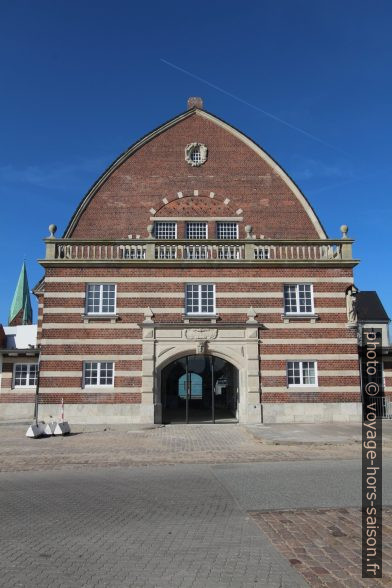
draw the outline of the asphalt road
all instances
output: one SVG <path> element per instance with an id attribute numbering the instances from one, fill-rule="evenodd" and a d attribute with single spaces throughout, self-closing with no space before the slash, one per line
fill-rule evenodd
<path id="1" fill-rule="evenodd" d="M 9 587 L 39 585 L 43 587 L 126 587 L 197 588 L 266 586 L 271 588 L 304 586 L 303 580 L 277 552 L 245 511 L 252 510 L 326 506 L 342 507 L 360 505 L 360 462 L 352 461 L 314 461 L 244 464 L 153 466 L 144 467 L 10 473 L 0 474 L 0 505 L 2 516 L 0 531 L 0 585 Z M 392 459 L 384 462 L 384 503 L 392 504 Z"/>

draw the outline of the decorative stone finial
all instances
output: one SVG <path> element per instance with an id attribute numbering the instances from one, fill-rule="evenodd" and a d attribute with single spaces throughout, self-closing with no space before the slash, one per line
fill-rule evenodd
<path id="1" fill-rule="evenodd" d="M 50 224 L 48 228 L 50 233 L 49 238 L 55 238 L 55 234 L 57 230 L 57 226 L 54 224 Z"/>
<path id="2" fill-rule="evenodd" d="M 187 109 L 189 110 L 193 108 L 203 109 L 203 99 L 200 97 L 189 97 L 187 101 Z"/>
<path id="3" fill-rule="evenodd" d="M 340 228 L 340 229 L 342 233 L 342 239 L 346 239 L 347 237 L 348 230 L 348 226 L 346 225 L 342 225 Z"/>
<path id="4" fill-rule="evenodd" d="M 249 323 L 255 323 L 257 322 L 255 316 L 256 318 L 257 314 L 253 307 L 251 306 L 248 311 L 247 313 L 248 319 L 246 322 Z"/>
<path id="5" fill-rule="evenodd" d="M 144 313 L 144 322 L 148 323 L 152 323 L 155 321 L 153 320 L 154 314 L 151 308 L 149 306 Z"/>
<path id="6" fill-rule="evenodd" d="M 153 238 L 153 234 L 154 226 L 155 225 L 151 224 L 147 226 L 148 238 L 151 239 Z"/>
<path id="7" fill-rule="evenodd" d="M 252 233 L 253 227 L 250 225 L 246 225 L 245 228 L 246 237 L 247 239 L 251 239 L 252 237 Z"/>

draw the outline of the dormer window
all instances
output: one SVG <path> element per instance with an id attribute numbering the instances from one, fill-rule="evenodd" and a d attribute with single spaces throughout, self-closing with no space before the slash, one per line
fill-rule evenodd
<path id="1" fill-rule="evenodd" d="M 187 222 L 186 227 L 186 239 L 208 239 L 208 226 L 207 222 Z"/>

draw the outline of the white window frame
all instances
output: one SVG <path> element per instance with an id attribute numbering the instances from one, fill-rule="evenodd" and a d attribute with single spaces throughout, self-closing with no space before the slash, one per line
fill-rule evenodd
<path id="1" fill-rule="evenodd" d="M 201 163 L 202 163 L 202 157 L 200 145 L 197 145 L 197 146 L 193 148 L 190 154 L 190 157 L 191 161 L 198 165 Z"/>
<path id="2" fill-rule="evenodd" d="M 83 388 L 114 388 L 115 374 L 115 362 L 108 360 L 98 360 L 100 361 L 93 360 L 83 361 Z M 112 384 L 107 384 L 109 383 L 103 384 L 99 383 L 100 377 L 101 368 L 101 364 L 112 364 Z M 94 364 L 95 362 L 97 365 L 97 384 L 86 383 L 86 369 L 88 364 Z"/>
<path id="3" fill-rule="evenodd" d="M 314 300 L 313 283 L 288 283 L 283 285 L 283 311 L 285 315 L 314 315 Z M 300 286 L 310 286 L 310 290 L 311 310 L 303 311 L 299 311 L 300 305 L 300 296 L 299 290 Z M 286 288 L 292 288 L 294 285 L 295 291 L 296 309 L 298 309 L 294 311 L 286 310 Z"/>
<path id="4" fill-rule="evenodd" d="M 287 386 L 288 388 L 303 387 L 318 387 L 318 370 L 317 361 L 310 359 L 308 360 L 293 360 L 287 361 L 286 366 L 286 370 Z M 299 363 L 300 381 L 298 384 L 289 382 L 289 365 Z M 310 364 L 311 362 L 314 366 L 314 370 L 315 382 L 306 384 L 304 382 L 304 364 Z"/>
<path id="5" fill-rule="evenodd" d="M 185 226 L 186 234 L 186 239 L 192 240 L 203 240 L 208 239 L 208 222 L 202 221 L 188 221 L 190 222 L 186 222 L 186 228 Z M 201 237 L 189 237 L 188 234 L 188 227 L 191 225 L 204 225 L 205 227 L 205 232 L 206 230 L 205 236 Z"/>
<path id="6" fill-rule="evenodd" d="M 13 388 L 35 388 L 37 384 L 39 365 L 38 363 L 15 363 L 13 367 L 13 377 L 12 382 Z M 26 373 L 27 371 L 26 377 L 26 384 L 16 384 L 16 370 L 17 366 L 26 366 L 27 368 Z M 29 383 L 31 376 L 30 372 L 33 365 L 36 369 L 35 370 L 35 382 L 31 384 Z"/>
<path id="7" fill-rule="evenodd" d="M 205 315 L 212 316 L 216 315 L 216 285 L 208 282 L 200 282 L 194 283 L 192 282 L 185 284 L 184 301 L 185 299 L 185 314 L 188 316 L 196 316 Z M 202 286 L 212 286 L 213 304 L 213 311 L 202 311 L 201 308 L 201 299 Z M 198 311 L 188 311 L 188 287 L 195 287 L 196 285 L 198 288 Z"/>
<path id="8" fill-rule="evenodd" d="M 217 239 L 222 240 L 238 240 L 239 236 L 239 226 L 238 222 L 234 221 L 217 221 L 216 224 L 216 235 Z M 219 235 L 219 231 L 222 226 L 224 225 L 235 225 L 236 235 L 235 237 L 223 237 Z"/>
<path id="9" fill-rule="evenodd" d="M 85 314 L 89 316 L 112 316 L 116 314 L 117 306 L 117 285 L 113 283 L 106 283 L 92 282 L 87 284 L 86 283 L 85 302 Z M 103 301 L 103 288 L 106 286 L 114 286 L 114 309 L 110 311 L 102 311 Z M 96 287 L 98 286 L 100 287 L 99 294 L 99 311 L 92 310 L 88 310 L 89 304 L 89 287 Z"/>
<path id="10" fill-rule="evenodd" d="M 154 237 L 157 239 L 162 240 L 166 240 L 177 239 L 177 222 L 173 221 L 155 221 L 154 224 Z M 174 237 L 168 236 L 157 236 L 157 231 L 158 225 L 161 225 L 162 227 L 170 225 L 174 225 Z"/>

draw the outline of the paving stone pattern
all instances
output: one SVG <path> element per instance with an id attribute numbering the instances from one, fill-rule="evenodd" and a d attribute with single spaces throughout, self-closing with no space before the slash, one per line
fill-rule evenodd
<path id="1" fill-rule="evenodd" d="M 54 437 L 39 439 L 29 439 L 24 436 L 27 426 L 21 425 L 0 427 L 0 471 L 18 471 L 71 468 L 128 466 L 135 465 L 193 463 L 244 463 L 268 461 L 360 458 L 360 444 L 353 443 L 342 446 L 317 444 L 300 446 L 290 445 L 276 445 L 264 442 L 244 427 L 236 424 L 207 425 L 173 425 L 148 429 L 141 429 L 126 427 L 105 430 L 101 427 L 76 427 L 72 429 L 75 434 L 68 437 Z M 392 456 L 392 449 L 385 448 L 384 457 L 389 451 Z"/>
<path id="2" fill-rule="evenodd" d="M 361 510 L 357 508 L 296 510 L 252 513 L 253 517 L 275 546 L 290 562 L 293 567 L 304 576 L 309 585 L 315 588 L 336 587 L 340 586 L 353 588 L 379 586 L 392 586 L 392 507 L 383 507 L 383 579 L 361 579 Z"/>
<path id="3" fill-rule="evenodd" d="M 276 550 L 254 522 L 240 507 L 216 477 L 210 466 L 186 465 L 142 468 L 99 469 L 79 471 L 5 473 L 1 475 L 0 496 L 2 507 L 0 566 L 0 584 L 8 588 L 34 586 L 63 588 L 76 587 L 188 588 L 241 587 L 297 588 L 307 586 L 302 578 Z"/>

